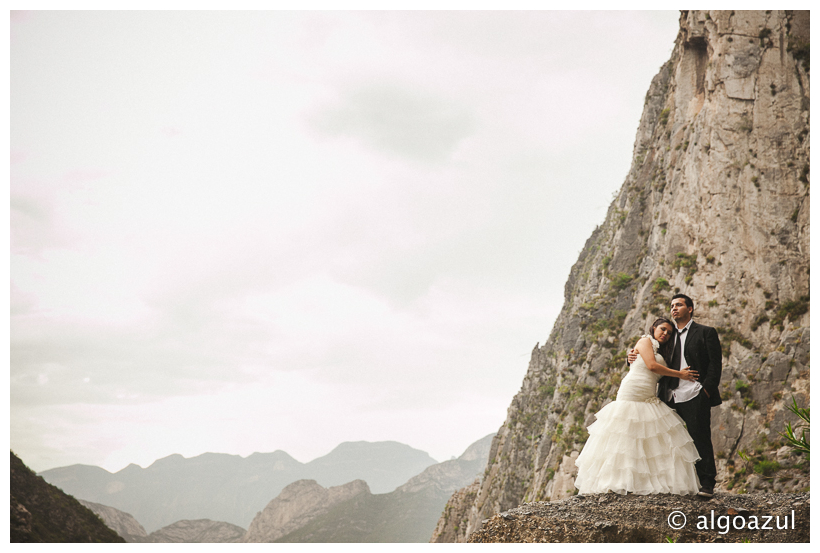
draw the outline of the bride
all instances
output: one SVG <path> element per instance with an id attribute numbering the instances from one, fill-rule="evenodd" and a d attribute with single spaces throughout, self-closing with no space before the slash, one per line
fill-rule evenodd
<path id="1" fill-rule="evenodd" d="M 653 324 L 648 335 L 644 335 L 635 346 L 640 355 L 632 364 L 620 387 L 615 401 L 604 406 L 596 415 L 596 421 L 588 427 L 589 438 L 576 461 L 579 470 L 575 483 L 581 495 L 611 492 L 622 494 L 629 492 L 640 495 L 663 493 L 683 494 L 698 494 L 699 486 L 694 464 L 700 457 L 681 417 L 656 397 L 656 384 L 662 375 L 695 381 L 698 375 L 687 367 L 679 372 L 669 368 L 674 325 L 667 318 L 659 318 Z"/>

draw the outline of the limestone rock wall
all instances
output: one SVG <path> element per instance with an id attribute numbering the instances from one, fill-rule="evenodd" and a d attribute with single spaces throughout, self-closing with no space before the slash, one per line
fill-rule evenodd
<path id="1" fill-rule="evenodd" d="M 491 516 L 526 501 L 558 499 L 567 493 L 574 476 L 564 460 L 581 450 L 596 411 L 613 399 L 626 369 L 625 353 L 658 315 L 667 315 L 670 296 L 679 290 L 695 299 L 695 321 L 717 327 L 723 348 L 722 405 L 711 412 L 720 491 L 802 491 L 808 487 L 808 463 L 784 451 L 777 462 L 784 421 L 796 419 L 785 409 L 793 396 L 802 407 L 809 402 L 809 246 L 810 224 L 808 12 L 773 11 L 683 11 L 674 53 L 650 84 L 635 143 L 631 168 L 604 221 L 589 237 L 566 282 L 564 306 L 545 345 L 534 347 L 526 376 L 492 445 L 489 460 L 470 509 L 453 499 L 466 518 L 456 525 L 468 534 Z M 740 460 L 739 450 L 749 452 L 751 462 Z"/>

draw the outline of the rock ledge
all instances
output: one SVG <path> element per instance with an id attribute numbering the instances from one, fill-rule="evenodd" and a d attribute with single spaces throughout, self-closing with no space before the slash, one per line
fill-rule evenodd
<path id="1" fill-rule="evenodd" d="M 718 493 L 712 500 L 676 495 L 623 496 L 611 494 L 576 496 L 559 501 L 527 503 L 483 521 L 481 528 L 469 535 L 467 542 L 482 543 L 546 542 L 550 543 L 697 542 L 743 542 L 808 543 L 810 539 L 810 497 L 808 493 L 788 494 L 767 493 L 751 494 L 736 494 Z M 687 523 L 677 531 L 670 526 L 669 516 L 676 511 L 684 513 Z M 678 515 L 670 521 L 679 524 L 683 519 Z M 748 527 L 758 525 L 757 531 Z"/>

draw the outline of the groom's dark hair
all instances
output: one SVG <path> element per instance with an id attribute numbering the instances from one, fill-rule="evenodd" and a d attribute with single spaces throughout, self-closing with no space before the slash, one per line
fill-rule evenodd
<path id="1" fill-rule="evenodd" d="M 683 299 L 687 307 L 692 308 L 693 310 L 693 315 L 694 313 L 694 304 L 692 299 L 688 296 L 684 294 L 676 294 L 671 298 L 670 303 L 674 300 L 679 298 Z"/>

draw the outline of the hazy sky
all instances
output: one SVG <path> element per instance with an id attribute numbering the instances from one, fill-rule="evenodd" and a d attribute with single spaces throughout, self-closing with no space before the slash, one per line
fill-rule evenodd
<path id="1" fill-rule="evenodd" d="M 561 305 L 568 271 L 627 174 L 636 130 L 650 80 L 669 57 L 678 28 L 678 12 L 20 12 L 11 14 L 10 446 L 35 471 L 82 462 L 117 471 L 132 462 L 145 466 L 174 452 L 190 457 L 208 451 L 245 455 L 282 449 L 305 463 L 344 441 L 399 440 L 444 461 L 500 426 L 526 372 L 531 349 L 546 339 Z"/>

